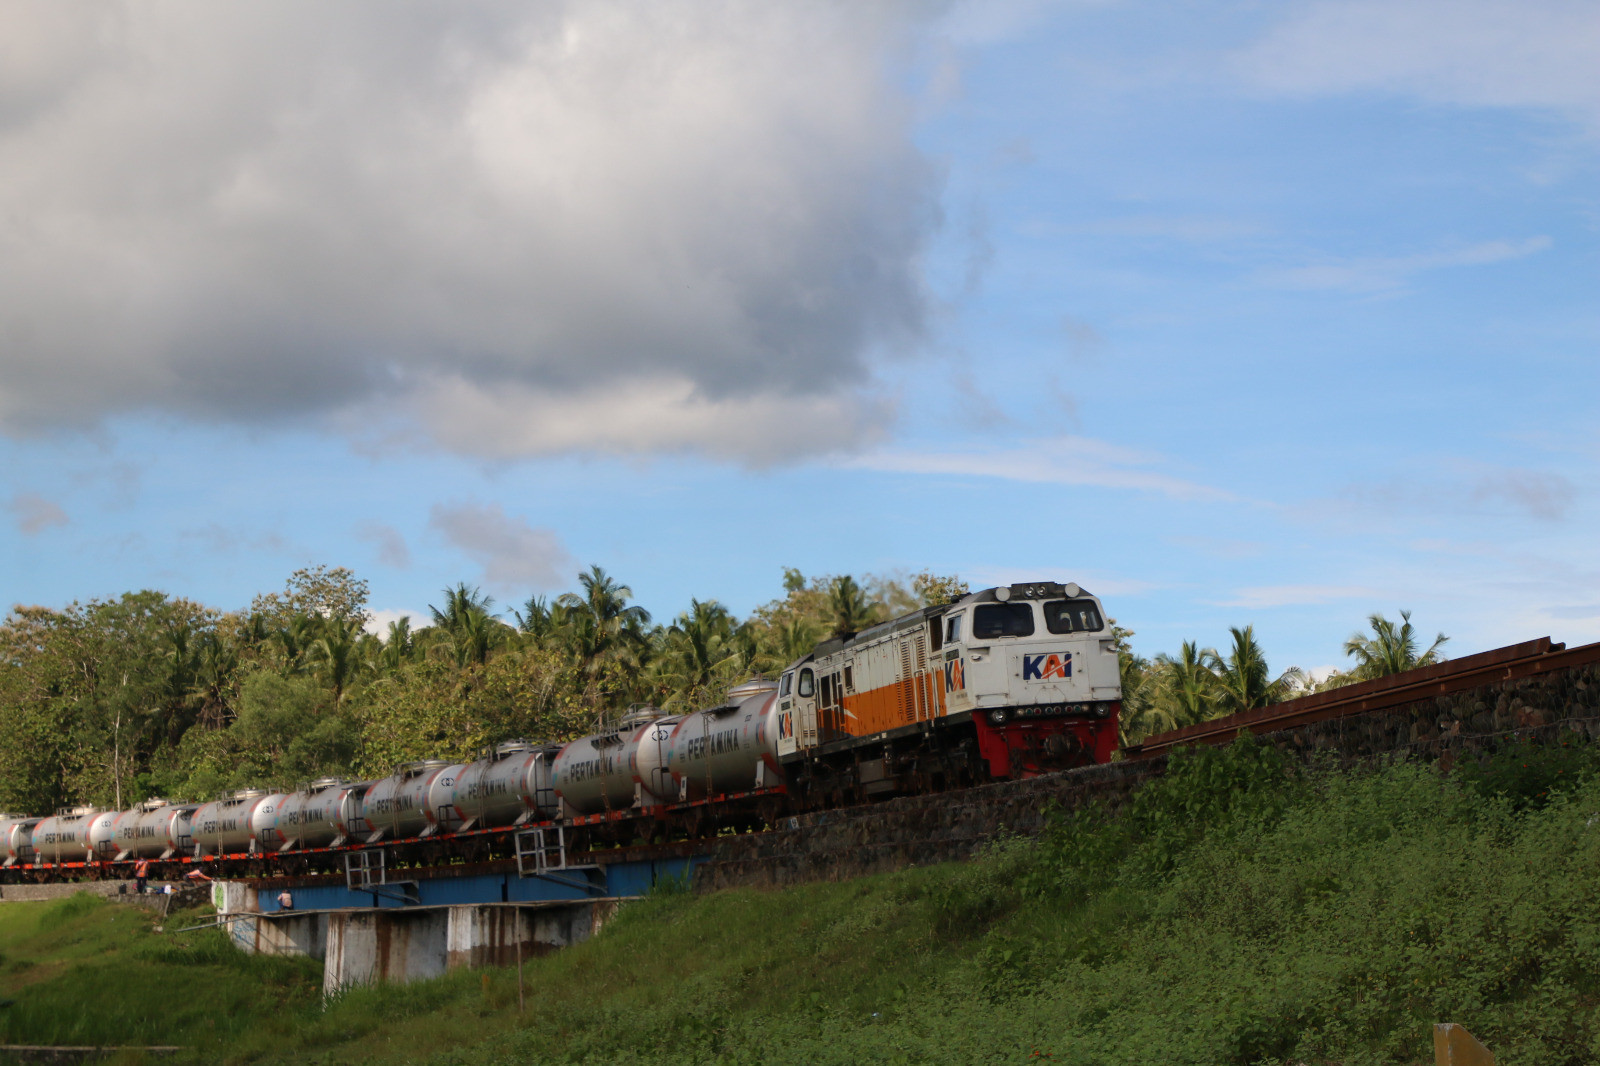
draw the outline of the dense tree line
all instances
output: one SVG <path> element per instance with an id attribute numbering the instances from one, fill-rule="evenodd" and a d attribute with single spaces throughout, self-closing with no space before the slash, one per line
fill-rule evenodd
<path id="1" fill-rule="evenodd" d="M 550 599 L 534 596 L 508 610 L 468 583 L 445 589 L 425 619 L 400 618 L 381 635 L 369 631 L 368 584 L 344 568 L 297 570 L 280 592 L 259 595 L 245 610 L 226 612 L 149 590 L 54 609 L 16 606 L 0 628 L 0 809 L 42 813 L 72 802 L 124 807 L 155 794 L 194 801 L 243 785 L 291 786 L 322 775 L 379 776 L 403 761 L 436 756 L 467 759 L 488 745 L 517 736 L 557 741 L 580 735 L 638 703 L 675 711 L 717 703 L 730 685 L 757 672 L 771 677 L 826 636 L 847 634 L 924 605 L 951 602 L 968 590 L 958 578 L 922 573 L 908 580 L 783 573 L 783 594 L 740 619 L 715 600 L 697 600 L 670 622 L 658 622 L 632 600 L 632 590 L 596 566 L 579 575 L 576 590 Z M 1235 629 L 1227 654 L 1185 643 L 1177 657 L 1140 658 L 1131 650 L 1131 632 L 1116 627 L 1124 685 L 1123 740 L 1434 660 L 1444 637 L 1420 652 L 1407 614 L 1399 627 L 1374 614 L 1371 637 L 1353 636 L 1346 647 L 1357 665 L 1318 684 L 1298 669 L 1273 678 L 1251 628 Z"/>

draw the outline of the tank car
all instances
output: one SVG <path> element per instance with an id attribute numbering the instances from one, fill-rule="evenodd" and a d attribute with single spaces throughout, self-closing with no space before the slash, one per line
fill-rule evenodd
<path id="1" fill-rule="evenodd" d="M 426 760 L 404 764 L 388 777 L 374 782 L 363 797 L 364 816 L 369 827 L 368 843 L 384 838 L 397 839 L 420 836 L 438 821 L 432 799 L 434 792 L 439 790 L 441 803 L 450 804 L 455 781 L 465 765 L 442 760 Z"/>
<path id="2" fill-rule="evenodd" d="M 32 863 L 34 855 L 32 841 L 33 830 L 42 818 L 18 815 L 0 815 L 0 866 L 7 867 Z"/>
<path id="3" fill-rule="evenodd" d="M 262 789 L 240 789 L 222 799 L 200 806 L 193 815 L 191 832 L 196 855 L 217 855 L 250 851 L 256 838 L 255 829 L 252 821 L 257 809 L 272 794 Z"/>
<path id="4" fill-rule="evenodd" d="M 49 863 L 87 862 L 90 856 L 87 834 L 91 820 L 104 812 L 92 806 L 63 808 L 55 815 L 40 820 L 33 829 L 32 844 L 36 862 Z"/>
<path id="5" fill-rule="evenodd" d="M 317 780 L 287 797 L 279 807 L 275 828 L 279 851 L 327 846 L 341 835 L 337 826 L 340 801 L 347 783 L 341 779 L 329 777 Z"/>
<path id="6" fill-rule="evenodd" d="M 775 720 L 773 715 L 778 684 L 757 677 L 730 690 L 725 704 L 685 716 L 674 728 L 667 749 L 667 766 L 676 787 L 675 799 L 700 799 L 713 795 L 748 791 L 778 782 Z"/>
<path id="7" fill-rule="evenodd" d="M 500 743 L 463 769 L 457 777 L 454 793 L 454 807 L 463 821 L 460 829 L 511 825 L 535 817 L 553 817 L 556 812 L 556 796 L 552 786 L 552 762 L 561 749 L 557 746 L 535 744 L 525 739 Z"/>
<path id="8" fill-rule="evenodd" d="M 163 798 L 152 798 L 116 816 L 112 831 L 117 860 L 152 859 L 189 852 L 193 846 L 190 830 L 190 819 L 199 806 L 191 804 L 173 804 Z"/>
<path id="9" fill-rule="evenodd" d="M 626 810 L 642 804 L 641 788 L 630 765 L 630 754 L 636 754 L 636 745 L 646 731 L 652 729 L 654 722 L 637 722 L 621 724 L 614 730 L 581 738 L 563 746 L 552 763 L 551 784 L 560 801 L 559 812 L 561 816 L 598 814 L 608 811 Z"/>

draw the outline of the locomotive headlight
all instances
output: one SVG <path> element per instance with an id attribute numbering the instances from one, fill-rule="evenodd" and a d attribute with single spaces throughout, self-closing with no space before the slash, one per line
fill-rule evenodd
<path id="1" fill-rule="evenodd" d="M 1007 717 L 1006 711 L 1002 709 L 997 709 L 990 712 L 989 717 L 991 722 L 996 725 L 1001 725 L 1006 721 Z"/>
<path id="2" fill-rule="evenodd" d="M 1094 715 L 1098 718 L 1106 718 L 1109 713 L 1109 706 L 1105 704 L 1099 704 L 1094 709 Z"/>

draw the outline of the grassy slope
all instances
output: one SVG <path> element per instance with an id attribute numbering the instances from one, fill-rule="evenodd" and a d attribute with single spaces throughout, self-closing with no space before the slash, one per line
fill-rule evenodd
<path id="1" fill-rule="evenodd" d="M 1116 823 L 1088 814 L 1063 823 L 1042 846 L 1010 845 L 977 862 L 780 892 L 660 897 L 627 907 L 595 941 L 528 964 L 529 1011 L 517 1015 L 515 970 L 460 974 L 410 987 L 357 990 L 326 1006 L 316 1001 L 314 969 L 284 960 L 240 960 L 208 933 L 191 948 L 164 947 L 123 910 L 98 903 L 0 906 L 1 993 L 20 999 L 5 1033 L 26 1040 L 16 1019 L 51 1020 L 88 1001 L 127 1028 L 158 1001 L 229 1001 L 142 1031 L 141 1039 L 196 1045 L 204 1059 L 257 1062 L 525 1063 L 530 1062 L 788 1062 L 1341 1063 L 1430 1062 L 1429 1024 L 1460 1021 L 1489 1042 L 1504 1066 L 1600 1062 L 1600 784 L 1579 774 L 1588 752 L 1520 771 L 1512 762 L 1487 781 L 1402 766 L 1372 774 L 1318 773 L 1293 781 L 1269 754 L 1248 747 L 1184 760 Z M 251 1005 L 257 982 L 272 1002 Z"/>

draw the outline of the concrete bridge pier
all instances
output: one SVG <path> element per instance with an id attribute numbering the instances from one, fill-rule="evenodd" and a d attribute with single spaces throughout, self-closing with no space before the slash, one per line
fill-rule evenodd
<path id="1" fill-rule="evenodd" d="M 455 969 L 513 965 L 519 958 L 530 958 L 588 940 L 615 911 L 619 900 L 603 899 L 508 902 L 264 912 L 257 910 L 259 894 L 249 886 L 236 883 L 216 883 L 212 898 L 235 946 L 248 953 L 307 956 L 324 962 L 324 994 L 357 985 L 380 981 L 401 983 L 439 976 Z"/>

